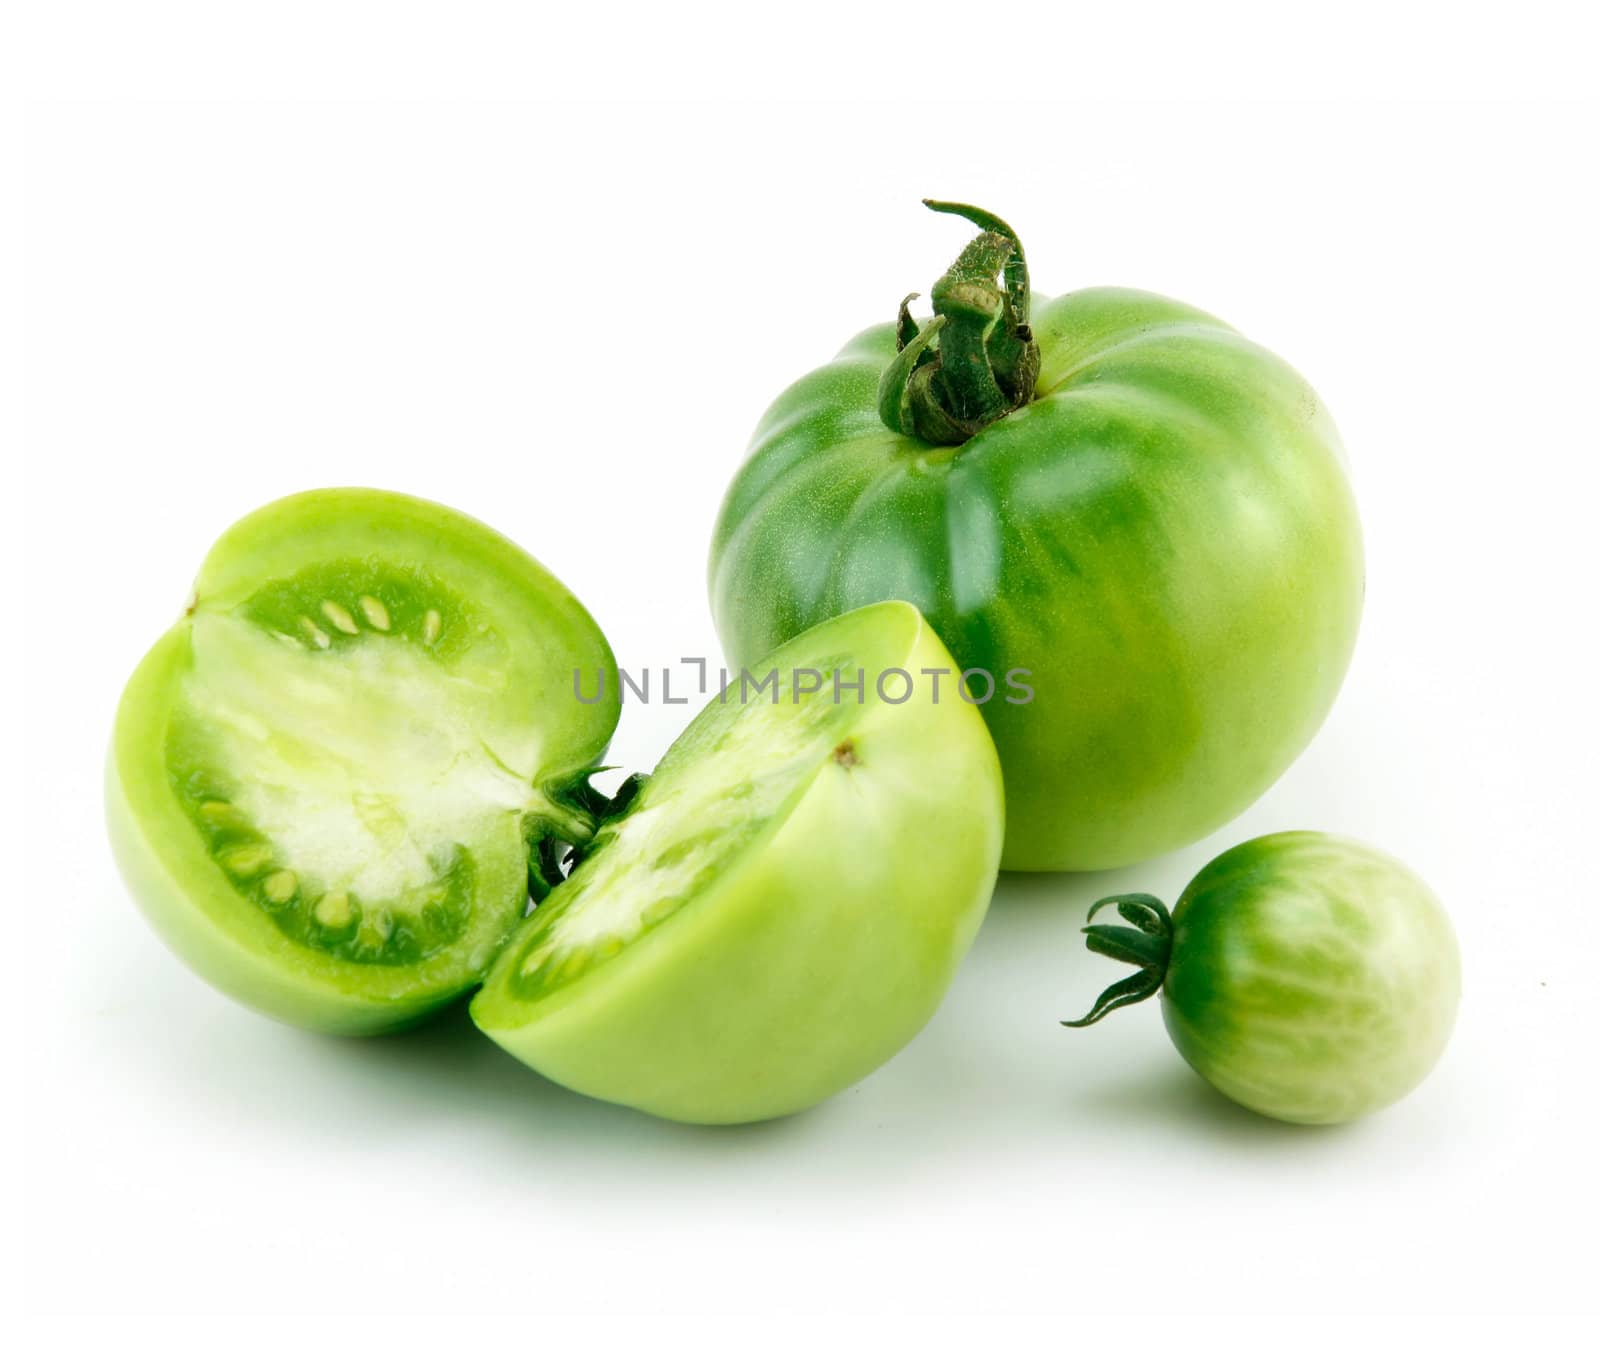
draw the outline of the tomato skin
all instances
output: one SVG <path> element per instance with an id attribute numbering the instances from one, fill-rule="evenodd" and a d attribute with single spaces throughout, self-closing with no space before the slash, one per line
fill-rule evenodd
<path id="1" fill-rule="evenodd" d="M 919 606 L 962 667 L 987 669 L 1000 688 L 983 710 L 1004 766 L 1008 817 L 1004 867 L 1022 871 L 1118 867 L 1193 842 L 1240 812 L 1272 784 L 1316 732 L 1338 692 L 1356 637 L 1363 592 L 1362 541 L 1337 434 L 1316 394 L 1289 366 L 1212 317 L 1174 301 L 1130 290 L 1093 289 L 1033 302 L 1033 328 L 1043 359 L 1034 400 L 952 449 L 890 432 L 876 410 L 879 376 L 896 352 L 891 325 L 863 331 L 834 361 L 797 382 L 765 414 L 719 514 L 709 563 L 712 612 L 731 664 L 743 667 L 811 624 L 873 601 L 901 598 Z M 1010 704 L 1005 675 L 1026 668 L 1032 701 Z"/>
<path id="2" fill-rule="evenodd" d="M 1312 1125 L 1347 1121 L 1391 1104 L 1420 1083 L 1440 1057 L 1454 1024 L 1460 992 L 1459 954 L 1451 923 L 1428 887 L 1395 858 L 1353 840 L 1312 832 L 1287 832 L 1254 839 L 1218 856 L 1194 878 L 1174 908 L 1171 956 L 1161 994 L 1166 1029 L 1185 1060 L 1208 1082 L 1247 1108 L 1281 1120 Z"/>

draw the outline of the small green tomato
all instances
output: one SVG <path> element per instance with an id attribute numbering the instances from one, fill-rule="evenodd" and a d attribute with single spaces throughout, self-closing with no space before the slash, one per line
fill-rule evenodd
<path id="1" fill-rule="evenodd" d="M 1450 921 L 1429 888 L 1398 860 L 1356 841 L 1314 832 L 1286 832 L 1253 839 L 1215 858 L 1190 882 L 1170 914 L 1160 899 L 1138 894 L 1109 896 L 1093 905 L 1089 915 L 1112 903 L 1131 927 L 1092 924 L 1084 929 L 1090 950 L 1140 967 L 1137 973 L 1109 987 L 1085 1017 L 1063 1025 L 1085 1027 L 1114 1009 L 1160 993 L 1167 1030 L 1184 1059 L 1215 1088 L 1249 1109 L 1288 1122 L 1319 1125 L 1348 1121 L 1392 1104 L 1420 1083 L 1438 1060 L 1452 1031 L 1461 987 L 1458 949 Z"/>

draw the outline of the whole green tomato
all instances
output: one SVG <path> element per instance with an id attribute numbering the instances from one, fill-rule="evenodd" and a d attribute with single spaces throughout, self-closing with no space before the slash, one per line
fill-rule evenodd
<path id="1" fill-rule="evenodd" d="M 1364 586 L 1360 530 L 1335 428 L 1314 391 L 1285 363 L 1206 313 L 1151 293 L 1097 287 L 1051 299 L 1030 296 L 1023 250 L 1006 224 L 973 207 L 930 202 L 985 229 L 933 290 L 934 319 L 919 325 L 901 304 L 900 322 L 861 332 L 833 362 L 797 381 L 766 412 L 720 510 L 709 561 L 712 611 L 730 662 L 743 667 L 814 623 L 875 600 L 902 599 L 918 605 L 967 675 L 961 695 L 981 704 L 1002 760 L 1008 805 L 1004 867 L 1021 870 L 1099 869 L 1127 864 L 1198 840 L 1247 807 L 1280 775 L 1316 732 L 1338 692 L 1356 637 Z"/>
<path id="2" fill-rule="evenodd" d="M 1114 1009 L 1161 992 L 1166 1029 L 1185 1060 L 1218 1090 L 1247 1108 L 1290 1123 L 1321 1124 L 1348 1121 L 1393 1103 L 1420 1083 L 1438 1061 L 1453 1028 L 1460 992 L 1459 951 L 1449 919 L 1427 886 L 1398 860 L 1353 840 L 1312 832 L 1284 832 L 1247 841 L 1211 861 L 1187 886 L 1171 913 L 1150 895 L 1110 895 L 1090 910 L 1114 903 L 1131 927 L 1092 924 L 1084 929 L 1090 949 L 1140 968 L 1105 991 L 1087 1016 L 1065 1026 L 1087 1026 Z"/>

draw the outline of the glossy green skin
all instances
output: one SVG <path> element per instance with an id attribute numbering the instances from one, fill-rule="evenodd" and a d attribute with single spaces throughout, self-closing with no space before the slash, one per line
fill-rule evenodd
<path id="1" fill-rule="evenodd" d="M 374 1034 L 407 1026 L 478 983 L 527 906 L 528 870 L 519 809 L 511 809 L 473 847 L 476 877 L 468 924 L 460 937 L 417 963 L 394 966 L 345 961 L 291 939 L 223 871 L 175 791 L 165 752 L 177 697 L 195 665 L 196 631 L 207 618 L 228 619 L 260 588 L 325 560 L 370 559 L 382 565 L 421 563 L 470 603 L 483 630 L 459 651 L 468 660 L 490 640 L 500 649 L 486 678 L 500 688 L 483 712 L 484 739 L 512 768 L 528 770 L 527 807 L 536 813 L 549 807 L 546 792 L 601 758 L 618 717 L 618 700 L 584 707 L 573 698 L 572 668 L 615 669 L 607 642 L 580 603 L 528 554 L 487 527 L 448 508 L 399 494 L 363 489 L 332 489 L 301 494 L 264 506 L 230 528 L 214 545 L 199 573 L 191 607 L 148 653 L 128 683 L 119 706 L 106 774 L 107 823 L 116 860 L 138 905 L 167 945 L 211 985 L 257 1011 L 309 1030 L 348 1035 Z M 332 685 L 357 685 L 334 671 Z"/>
<path id="2" fill-rule="evenodd" d="M 842 703 L 828 730 L 818 733 L 784 810 L 680 909 L 576 981 L 531 1002 L 510 987 L 521 944 L 541 929 L 538 911 L 505 952 L 471 1007 L 474 1020 L 495 1042 L 546 1076 L 576 1091 L 680 1121 L 718 1124 L 757 1121 L 800 1111 L 860 1080 L 906 1044 L 932 1015 L 981 923 L 995 882 L 1003 832 L 1003 798 L 998 757 L 976 708 L 947 696 L 936 704 L 925 687 L 903 705 Z M 844 654 L 868 670 L 952 666 L 948 653 L 913 607 L 889 602 L 825 623 L 759 664 L 758 675 Z M 714 700 L 669 751 L 653 779 L 698 763 L 712 750 L 737 751 L 718 741 Z M 832 759 L 835 746 L 848 738 L 857 760 L 847 767 Z M 751 761 L 749 781 L 774 780 L 773 771 Z"/>
<path id="3" fill-rule="evenodd" d="M 1449 919 L 1427 886 L 1400 862 L 1362 843 L 1315 832 L 1288 832 L 1250 840 L 1215 859 L 1194 878 L 1173 910 L 1174 941 L 1162 993 L 1163 1014 L 1172 1039 L 1188 1063 L 1213 1086 L 1247 1108 L 1290 1123 L 1321 1124 L 1349 1121 L 1395 1102 L 1422 1081 L 1442 1054 L 1455 1020 L 1460 990 L 1459 951 Z"/>
<path id="4" fill-rule="evenodd" d="M 1009 668 L 1031 669 L 1032 704 L 984 706 L 1006 772 L 1008 870 L 1098 869 L 1123 865 L 1196 841 L 1247 807 L 1277 778 L 1316 732 L 1334 700 L 1354 645 L 1363 595 L 1362 543 L 1336 431 L 1315 393 L 1290 367 L 1215 319 L 1172 300 L 1127 290 L 1093 289 L 1033 303 L 1042 367 L 1035 400 L 953 449 L 891 433 L 876 414 L 878 377 L 896 350 L 892 326 L 863 331 L 834 361 L 797 382 L 766 413 L 720 511 L 709 564 L 712 610 L 730 662 L 742 666 L 813 623 L 873 600 L 897 598 L 917 604 L 964 667 L 984 667 L 1001 682 Z"/>

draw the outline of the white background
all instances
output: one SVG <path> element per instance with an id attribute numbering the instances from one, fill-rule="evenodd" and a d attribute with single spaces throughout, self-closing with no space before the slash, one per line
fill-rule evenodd
<path id="1" fill-rule="evenodd" d="M 1382 97 L 1564 94 L 1580 44 L 1559 13 L 1519 16 L 1520 35 L 1394 13 L 1378 41 L 1246 13 L 1232 38 L 1057 14 L 1003 59 L 929 14 L 944 41 L 898 50 L 875 15 L 720 20 L 555 36 L 474 5 L 430 29 L 411 6 L 299 28 L 293 4 L 269 23 L 181 5 L 134 31 L 118 11 L 34 10 L 26 36 L 25 249 L 10 253 L 25 303 L 22 458 L 5 460 L 11 673 L 21 837 L 9 865 L 11 1032 L 23 1081 L 22 1247 L 28 1303 L 42 1313 L 642 1311 L 1552 1311 L 1588 1305 L 1597 1204 L 1594 565 L 1600 293 L 1593 105 L 1388 103 Z M 710 522 L 751 427 L 772 395 L 944 268 L 967 232 L 918 206 L 925 193 L 983 203 L 1019 228 L 1041 292 L 1112 282 L 1166 292 L 1216 312 L 1302 369 L 1338 418 L 1354 462 L 1369 549 L 1364 634 L 1341 700 L 1319 739 L 1254 809 L 1198 846 L 1115 875 L 1004 877 L 985 928 L 940 1014 L 904 1053 L 863 1084 L 801 1118 L 729 1131 L 677 1127 L 561 1092 L 481 1040 L 459 1014 L 410 1035 L 360 1044 L 299 1034 L 234 1007 L 165 954 L 120 887 L 101 830 L 99 770 L 126 673 L 173 616 L 215 534 L 263 500 L 315 485 L 377 484 L 439 499 L 493 523 L 555 570 L 596 615 L 625 667 L 718 653 L 703 586 Z M 1432 1079 L 1395 1109 L 1343 1130 L 1289 1129 L 1231 1107 L 1187 1072 L 1149 1005 L 1079 1034 L 1061 1030 L 1116 970 L 1079 946 L 1085 906 L 1113 888 L 1175 894 L 1209 856 L 1253 834 L 1300 825 L 1364 836 L 1414 864 L 1451 907 L 1463 946 L 1467 992 L 1455 1041 Z M 630 705 L 613 758 L 648 768 L 687 712 Z M 757 94 L 883 95 L 897 105 L 625 104 L 624 95 Z M 1340 104 L 1206 102 L 1241 90 L 1278 97 L 1346 95 Z M 1087 96 L 1068 108 L 993 102 L 1011 91 Z M 555 90 L 590 103 L 447 102 Z M 1185 102 L 1112 104 L 1115 92 Z"/>

